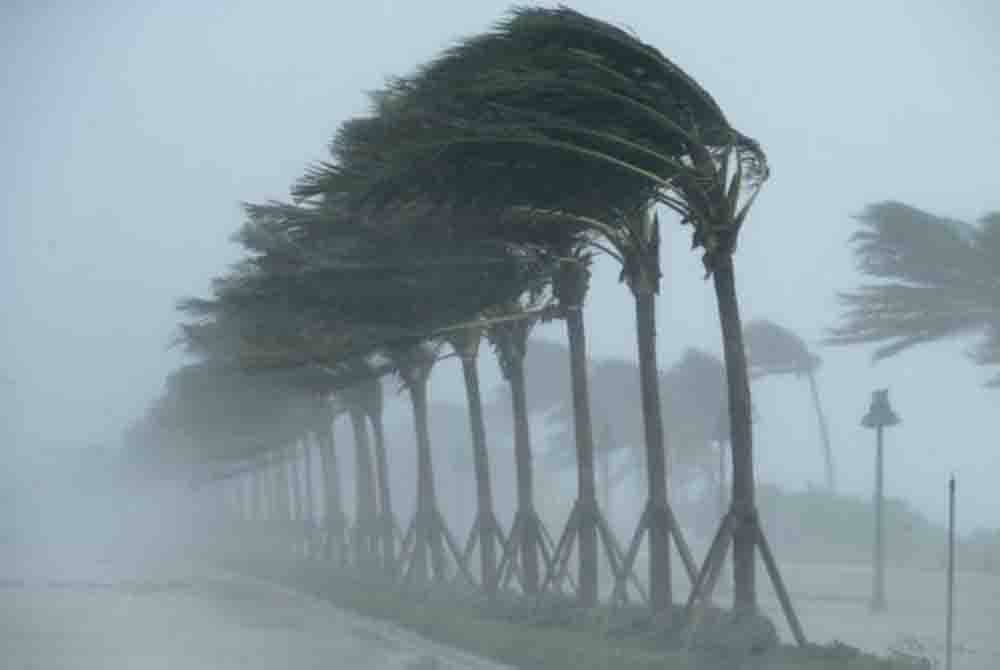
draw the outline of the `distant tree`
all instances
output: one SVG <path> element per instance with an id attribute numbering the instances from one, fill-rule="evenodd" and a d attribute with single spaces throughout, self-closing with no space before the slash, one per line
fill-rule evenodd
<path id="1" fill-rule="evenodd" d="M 835 491 L 835 468 L 827 421 L 821 403 L 815 374 L 821 363 L 821 358 L 810 350 L 804 341 L 792 331 L 766 320 L 757 320 L 747 324 L 745 331 L 752 379 L 765 376 L 791 374 L 797 377 L 805 376 L 808 382 L 821 440 L 824 460 L 826 489 L 831 492 Z"/>
<path id="2" fill-rule="evenodd" d="M 707 476 L 716 479 L 712 444 L 718 441 L 726 426 L 720 426 L 720 419 L 725 413 L 725 377 L 722 362 L 714 355 L 690 347 L 676 363 L 660 375 L 659 388 L 667 440 L 671 445 L 670 476 L 674 484 L 679 487 Z M 628 475 L 644 472 L 642 423 L 638 401 L 640 393 L 636 363 L 630 361 L 615 359 L 598 359 L 592 363 L 592 377 L 594 381 L 594 405 L 600 425 L 606 426 L 606 439 L 599 442 L 599 455 L 608 455 L 614 451 L 624 449 L 629 452 L 629 459 L 613 473 L 608 472 L 607 487 L 616 486 Z M 557 467 L 566 463 L 568 445 L 568 409 L 564 401 L 551 408 L 550 420 L 563 428 L 554 437 L 548 462 Z M 542 345 L 534 355 L 543 371 L 549 366 L 543 361 L 547 355 L 557 354 L 550 345 Z"/>

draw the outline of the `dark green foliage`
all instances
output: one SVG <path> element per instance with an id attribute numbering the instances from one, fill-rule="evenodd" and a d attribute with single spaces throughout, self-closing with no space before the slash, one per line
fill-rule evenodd
<path id="1" fill-rule="evenodd" d="M 695 246 L 703 246 L 709 255 L 731 251 L 746 209 L 736 201 L 753 194 L 767 175 L 766 159 L 755 142 L 733 129 L 709 94 L 662 54 L 622 30 L 569 9 L 517 9 L 492 32 L 466 39 L 408 78 L 396 80 L 374 97 L 374 115 L 345 124 L 331 146 L 333 162 L 316 166 L 296 187 L 298 197 L 323 197 L 380 212 L 403 212 L 454 205 L 497 214 L 520 208 L 558 228 L 570 225 L 601 236 L 627 256 L 654 242 L 645 226 L 637 224 L 650 204 L 660 202 L 680 213 L 685 223 L 695 224 Z"/>
<path id="2" fill-rule="evenodd" d="M 282 327 L 291 318 L 322 331 L 345 333 L 360 330 L 377 344 L 402 338 L 431 336 L 434 331 L 474 317 L 487 308 L 515 297 L 548 275 L 550 261 L 541 252 L 493 240 L 455 242 L 444 236 L 419 234 L 416 230 L 392 231 L 369 227 L 349 218 L 342 220 L 322 208 L 270 205 L 249 208 L 250 220 L 239 236 L 260 252 L 237 272 L 217 284 L 216 292 L 224 308 L 251 310 L 262 318 L 279 317 Z M 308 235 L 309 250 L 289 240 L 298 235 Z"/>

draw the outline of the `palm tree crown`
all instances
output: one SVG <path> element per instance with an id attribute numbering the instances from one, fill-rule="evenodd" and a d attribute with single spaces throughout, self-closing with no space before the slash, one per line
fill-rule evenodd
<path id="1" fill-rule="evenodd" d="M 862 228 L 852 236 L 859 267 L 864 274 L 876 280 L 839 296 L 846 308 L 840 324 L 833 329 L 829 341 L 836 344 L 879 343 L 873 358 L 883 359 L 920 344 L 961 335 L 984 335 L 984 339 L 972 353 L 973 361 L 985 365 L 1000 363 L 1000 240 L 1000 213 L 988 214 L 975 225 L 936 216 L 899 202 L 885 202 L 871 205 L 857 218 Z M 1000 384 L 998 375 L 989 382 L 995 386 Z"/>

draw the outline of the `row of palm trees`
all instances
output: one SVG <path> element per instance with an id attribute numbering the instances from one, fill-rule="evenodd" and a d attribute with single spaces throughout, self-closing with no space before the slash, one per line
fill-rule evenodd
<path id="1" fill-rule="evenodd" d="M 670 60 L 629 33 L 569 9 L 516 9 L 492 31 L 463 41 L 408 77 L 397 79 L 372 96 L 372 113 L 344 123 L 331 144 L 331 160 L 312 167 L 293 189 L 293 202 L 247 206 L 248 221 L 238 236 L 250 256 L 214 285 L 212 298 L 185 300 L 184 344 L 201 360 L 192 366 L 197 375 L 221 374 L 245 380 L 284 375 L 275 385 L 317 396 L 344 396 L 348 383 L 395 372 L 410 396 L 417 439 L 417 510 L 403 543 L 406 580 L 441 577 L 449 538 L 437 507 L 428 424 L 427 380 L 449 344 L 462 359 L 480 485 L 477 518 L 485 584 L 491 592 L 516 546 L 525 591 L 542 589 L 577 544 L 580 602 L 596 603 L 598 544 L 617 556 L 616 580 L 630 576 L 642 540 L 648 539 L 650 604 L 656 612 L 670 612 L 672 542 L 695 584 L 692 601 L 709 593 L 730 545 L 733 550 L 735 610 L 756 610 L 755 550 L 771 558 L 755 510 L 749 374 L 735 283 L 734 251 L 749 209 L 770 172 L 759 144 L 733 127 L 709 93 Z M 697 569 L 669 504 L 666 449 L 657 370 L 655 297 L 661 280 L 659 207 L 693 229 L 693 247 L 702 249 L 705 271 L 714 281 L 722 332 L 732 468 L 732 499 L 704 567 Z M 597 503 L 584 313 L 590 260 L 594 250 L 618 260 L 635 305 L 648 500 L 627 551 L 614 553 Z M 578 490 L 574 513 L 552 555 L 548 557 L 533 502 L 524 356 L 532 323 L 554 317 L 567 323 Z M 474 361 L 483 333 L 497 350 L 513 403 L 519 497 L 514 533 L 504 542 L 488 500 L 488 452 Z M 203 461 L 246 458 L 254 449 L 243 444 L 280 443 L 288 434 L 248 430 L 246 441 L 199 442 Z M 367 493 L 364 508 L 391 511 L 389 490 L 378 480 L 379 500 Z M 381 550 L 390 564 L 392 534 L 385 522 Z M 375 471 L 385 471 L 388 449 L 376 448 Z M 247 418 L 243 405 L 218 421 Z M 506 554 L 494 567 L 492 542 Z M 773 579 L 781 586 L 773 560 L 766 560 Z M 548 575 L 541 577 L 537 560 L 541 552 Z"/>

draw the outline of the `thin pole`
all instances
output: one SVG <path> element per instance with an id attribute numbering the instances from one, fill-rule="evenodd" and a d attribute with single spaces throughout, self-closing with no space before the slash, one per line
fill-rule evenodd
<path id="1" fill-rule="evenodd" d="M 873 555 L 874 570 L 873 594 L 871 604 L 871 611 L 876 612 L 882 612 L 887 609 L 884 578 L 885 574 L 883 536 L 883 428 L 880 424 L 876 430 L 877 435 L 876 456 L 875 522 L 874 557 Z"/>
<path id="2" fill-rule="evenodd" d="M 952 670 L 953 633 L 954 615 L 954 592 L 955 570 L 954 555 L 955 541 L 955 490 L 956 486 L 954 474 L 949 481 L 949 521 L 947 583 L 947 607 L 946 630 L 946 670 Z"/>

